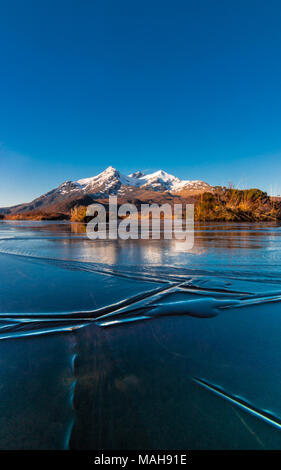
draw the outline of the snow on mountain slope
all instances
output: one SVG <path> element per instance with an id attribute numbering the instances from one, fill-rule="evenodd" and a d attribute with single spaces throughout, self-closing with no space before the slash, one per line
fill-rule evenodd
<path id="1" fill-rule="evenodd" d="M 148 187 L 155 190 L 174 191 L 179 191 L 183 189 L 205 189 L 210 188 L 210 185 L 202 181 L 197 180 L 193 181 L 189 180 L 181 180 L 177 177 L 168 173 L 163 170 L 159 170 L 151 174 L 140 176 L 137 181 L 138 181 L 137 185 L 139 186 Z"/>
<path id="2" fill-rule="evenodd" d="M 211 188 L 211 186 L 204 182 L 199 180 L 182 180 L 162 170 L 157 171 L 146 175 L 140 171 L 128 175 L 124 175 L 114 168 L 110 166 L 103 172 L 93 177 L 89 178 L 81 179 L 73 183 L 72 191 L 76 187 L 84 191 L 97 193 L 98 192 L 118 192 L 121 188 L 121 186 L 128 186 L 154 190 L 155 191 L 164 191 L 177 192 L 183 190 L 206 190 Z"/>

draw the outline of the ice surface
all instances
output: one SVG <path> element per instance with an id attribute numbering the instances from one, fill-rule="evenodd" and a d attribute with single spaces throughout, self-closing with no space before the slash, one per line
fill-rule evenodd
<path id="1" fill-rule="evenodd" d="M 197 228 L 196 245 L 192 252 L 175 253 L 172 241 L 94 242 L 65 224 L 4 222 L 0 224 L 0 350 L 1 372 L 0 397 L 0 449 L 131 449 L 175 449 L 280 448 L 281 407 L 280 402 L 281 309 L 280 230 L 277 226 L 248 224 L 204 224 Z"/>

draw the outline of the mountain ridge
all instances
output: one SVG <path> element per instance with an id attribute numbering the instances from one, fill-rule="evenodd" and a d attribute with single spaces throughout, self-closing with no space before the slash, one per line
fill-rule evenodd
<path id="1" fill-rule="evenodd" d="M 150 174 L 146 174 L 141 171 L 137 171 L 129 175 L 125 175 L 115 168 L 110 166 L 97 175 L 88 178 L 84 178 L 74 181 L 66 181 L 62 183 L 57 187 L 45 193 L 28 203 L 19 204 L 14 206 L 0 208 L 0 213 L 5 215 L 12 214 L 30 212 L 41 210 L 49 212 L 52 211 L 57 212 L 68 213 L 73 206 L 78 205 L 88 205 L 97 200 L 103 200 L 107 198 L 111 195 L 117 195 L 123 201 L 136 199 L 140 201 L 168 200 L 172 197 L 176 198 L 181 196 L 181 191 L 187 191 L 191 194 L 196 194 L 206 191 L 211 191 L 213 187 L 204 181 L 198 180 L 181 180 L 177 177 L 168 173 L 163 170 L 158 170 Z M 158 198 L 161 193 L 162 197 Z"/>
<path id="2" fill-rule="evenodd" d="M 140 171 L 126 175 L 123 174 L 118 170 L 110 165 L 102 172 L 95 176 L 88 178 L 80 179 L 74 182 L 72 182 L 81 188 L 88 191 L 94 188 L 98 185 L 100 186 L 104 184 L 108 186 L 104 189 L 110 189 L 112 183 L 116 180 L 125 186 L 140 187 L 146 187 L 153 190 L 159 190 L 176 192 L 182 189 L 210 189 L 212 185 L 200 180 L 182 180 L 175 176 L 168 173 L 161 169 L 147 175 Z"/>

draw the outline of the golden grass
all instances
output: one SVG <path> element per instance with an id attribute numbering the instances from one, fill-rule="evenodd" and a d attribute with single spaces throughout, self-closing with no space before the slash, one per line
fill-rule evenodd
<path id="1" fill-rule="evenodd" d="M 70 220 L 73 222 L 84 222 L 86 217 L 87 209 L 85 206 L 76 206 L 72 208 L 70 214 Z"/>

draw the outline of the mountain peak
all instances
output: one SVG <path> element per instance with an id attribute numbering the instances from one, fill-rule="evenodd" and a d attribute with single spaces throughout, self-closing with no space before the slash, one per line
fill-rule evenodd
<path id="1" fill-rule="evenodd" d="M 146 175 L 146 177 L 148 177 L 152 178 L 152 177 L 156 178 L 160 178 L 164 181 L 180 181 L 179 178 L 175 177 L 176 176 L 172 175 L 161 169 L 159 170 L 158 170 L 149 175 Z"/>
<path id="2" fill-rule="evenodd" d="M 137 179 L 142 177 L 145 176 L 143 172 L 141 171 L 137 171 L 128 175 L 131 178 L 137 178 Z"/>
<path id="3" fill-rule="evenodd" d="M 77 183 L 81 185 L 87 185 L 110 178 L 114 177 L 114 176 L 118 178 L 120 177 L 120 175 L 119 171 L 115 168 L 111 166 L 109 166 L 102 172 L 95 176 L 78 180 Z"/>
<path id="4" fill-rule="evenodd" d="M 119 170 L 118 170 L 114 167 L 113 166 L 109 166 L 102 172 L 95 177 L 93 178 L 108 178 L 115 177 L 120 178 L 120 174 Z"/>
<path id="5" fill-rule="evenodd" d="M 112 166 L 108 166 L 101 174 L 108 174 L 117 173 L 115 172 L 119 173 L 119 172 L 116 168 Z"/>

